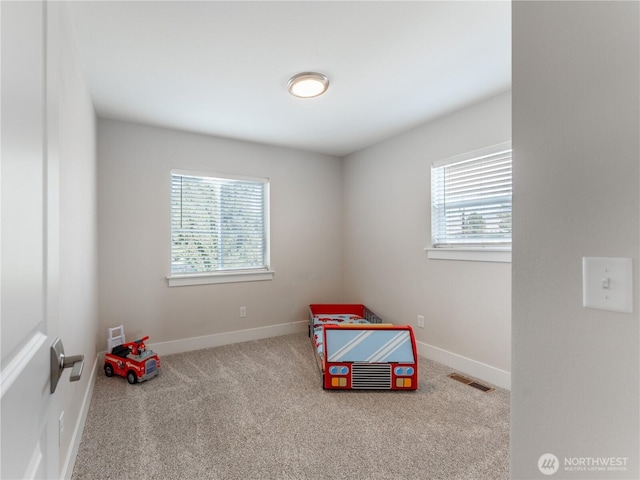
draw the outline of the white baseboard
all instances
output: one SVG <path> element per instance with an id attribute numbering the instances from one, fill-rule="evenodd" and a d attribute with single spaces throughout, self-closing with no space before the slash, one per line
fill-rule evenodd
<path id="1" fill-rule="evenodd" d="M 302 332 L 307 330 L 309 322 L 305 320 L 281 324 L 210 335 L 156 343 L 147 345 L 159 355 L 166 355 L 186 352 L 237 343 Z"/>
<path id="2" fill-rule="evenodd" d="M 81 406 L 80 414 L 72 432 L 72 437 L 70 447 L 68 451 L 61 471 L 60 478 L 70 480 L 72 476 L 74 467 L 82 437 L 96 380 L 97 365 L 101 355 L 97 353 L 94 363 Z"/>
<path id="3" fill-rule="evenodd" d="M 419 356 L 421 356 L 452 368 L 458 371 L 472 376 L 499 387 L 509 390 L 511 389 L 511 373 L 439 348 L 422 342 L 416 341 Z"/>

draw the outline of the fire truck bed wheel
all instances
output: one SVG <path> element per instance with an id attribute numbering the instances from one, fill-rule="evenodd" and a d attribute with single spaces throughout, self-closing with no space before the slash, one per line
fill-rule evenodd
<path id="1" fill-rule="evenodd" d="M 108 364 L 105 364 L 104 368 L 105 374 L 107 377 L 111 377 L 114 375 L 114 371 L 112 366 Z"/>

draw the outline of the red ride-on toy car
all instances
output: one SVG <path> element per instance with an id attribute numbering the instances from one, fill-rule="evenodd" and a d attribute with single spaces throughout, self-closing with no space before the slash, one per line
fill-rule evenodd
<path id="1" fill-rule="evenodd" d="M 157 375 L 160 369 L 160 360 L 157 354 L 152 351 L 147 349 L 144 342 L 150 338 L 147 336 L 142 339 L 114 346 L 111 351 L 105 354 L 105 362 L 104 367 L 105 375 L 109 377 L 115 375 L 126 377 L 129 383 L 133 384 L 147 380 Z"/>

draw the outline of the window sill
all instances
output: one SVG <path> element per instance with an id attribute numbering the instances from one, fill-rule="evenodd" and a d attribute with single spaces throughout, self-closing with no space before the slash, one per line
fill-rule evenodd
<path id="1" fill-rule="evenodd" d="M 473 247 L 431 248 L 429 247 L 424 249 L 427 253 L 429 259 L 440 260 L 474 261 L 487 262 L 511 263 L 511 249 L 507 248 L 491 247 Z"/>
<path id="2" fill-rule="evenodd" d="M 169 287 L 227 283 L 248 282 L 272 280 L 276 271 L 268 270 L 260 270 L 258 271 L 248 271 L 228 272 L 184 275 L 175 275 L 167 277 Z"/>

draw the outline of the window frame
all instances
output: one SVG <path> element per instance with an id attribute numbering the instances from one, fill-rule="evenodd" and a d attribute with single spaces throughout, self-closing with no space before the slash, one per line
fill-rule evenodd
<path id="1" fill-rule="evenodd" d="M 169 287 L 226 283 L 261 281 L 273 279 L 275 273 L 270 266 L 270 178 L 239 175 L 216 172 L 207 172 L 176 169 L 171 169 L 169 177 L 169 274 L 167 278 Z M 259 267 L 219 270 L 203 272 L 183 273 L 173 273 L 173 259 L 172 226 L 173 218 L 171 209 L 172 189 L 172 179 L 174 175 L 180 175 L 203 178 L 246 181 L 260 183 L 264 185 L 263 200 L 263 212 L 264 244 L 263 266 Z"/>
<path id="2" fill-rule="evenodd" d="M 511 150 L 511 161 L 513 166 L 512 142 L 508 141 L 432 162 L 430 170 L 430 245 L 424 249 L 429 259 L 440 260 L 453 260 L 510 263 L 512 256 L 512 236 L 508 244 L 495 245 L 490 243 L 467 245 L 461 244 L 435 245 L 433 233 L 434 227 L 433 194 L 433 187 L 432 182 L 434 169 L 473 159 L 495 154 L 505 150 Z M 513 205 L 511 201 L 511 214 L 513 211 Z"/>

